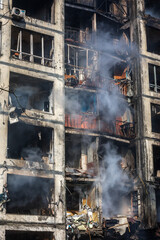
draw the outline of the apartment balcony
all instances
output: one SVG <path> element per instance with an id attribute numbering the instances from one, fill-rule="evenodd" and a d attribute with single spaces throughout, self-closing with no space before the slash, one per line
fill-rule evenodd
<path id="1" fill-rule="evenodd" d="M 107 134 L 116 136 L 131 139 L 132 137 L 133 139 L 135 135 L 134 132 L 134 124 L 131 122 L 122 121 L 121 118 L 118 118 L 114 121 L 112 121 L 108 123 L 103 120 L 97 119 L 99 118 L 95 115 L 84 113 L 86 114 L 66 114 L 65 117 L 65 127 L 70 128 L 72 128 L 82 130 L 86 130 L 103 133 L 103 134 Z"/>

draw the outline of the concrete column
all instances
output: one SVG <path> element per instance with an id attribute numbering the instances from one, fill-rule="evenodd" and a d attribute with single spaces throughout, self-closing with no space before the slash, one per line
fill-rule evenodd
<path id="1" fill-rule="evenodd" d="M 144 0 L 132 0 L 131 13 L 131 41 L 134 43 L 132 47 L 136 49 L 137 47 L 137 54 L 133 58 L 133 76 L 135 87 L 134 85 L 135 92 L 134 96 L 135 108 L 136 137 L 135 141 L 136 149 L 136 158 L 137 174 L 140 180 L 141 178 L 140 199 L 141 207 L 139 210 L 139 215 L 146 227 L 154 227 L 156 223 L 156 210 L 155 191 L 153 186 L 149 182 L 151 179 L 151 172 L 153 172 L 153 161 L 151 164 L 152 158 L 149 156 L 152 152 L 149 142 L 146 137 L 151 136 L 151 130 L 150 123 L 151 119 L 150 106 L 150 100 L 146 99 L 144 95 L 148 95 L 148 88 L 146 88 L 146 84 L 148 87 L 148 76 L 146 79 L 146 64 L 143 63 L 146 61 L 141 54 L 145 54 L 147 50 L 147 44 L 145 23 L 143 19 L 144 13 Z"/>

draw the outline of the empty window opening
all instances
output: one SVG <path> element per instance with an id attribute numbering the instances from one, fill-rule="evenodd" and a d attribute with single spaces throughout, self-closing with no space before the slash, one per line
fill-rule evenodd
<path id="1" fill-rule="evenodd" d="M 86 138 L 78 136 L 79 135 L 72 135 L 68 134 L 70 135 L 66 135 L 65 149 L 66 163 L 66 171 L 68 174 L 80 174 L 78 175 L 87 174 L 93 176 L 96 174 L 96 165 L 97 155 L 95 138 L 91 138 L 87 137 Z M 81 170 L 77 173 L 77 169 Z"/>
<path id="2" fill-rule="evenodd" d="M 65 40 L 69 42 L 79 43 L 84 44 L 86 43 L 87 45 L 90 43 L 91 39 L 92 25 L 92 21 L 93 13 L 88 11 L 84 11 L 80 9 L 66 7 L 65 22 Z M 81 17 L 83 14 L 83 18 Z"/>
<path id="3" fill-rule="evenodd" d="M 34 126 L 35 125 L 29 125 L 24 123 L 18 122 L 19 123 L 9 124 L 8 127 L 8 158 L 23 160 L 31 161 L 48 163 L 52 163 L 53 161 L 53 147 L 52 134 L 53 130 L 51 128 Z"/>
<path id="4" fill-rule="evenodd" d="M 159 133 L 160 133 L 159 122 L 160 124 L 160 105 L 155 104 L 151 104 L 151 118 L 152 128 L 152 132 Z"/>
<path id="5" fill-rule="evenodd" d="M 53 233 L 43 232 L 32 232 L 26 231 L 28 232 L 22 231 L 6 231 L 6 240 L 14 240 L 12 239 L 17 240 L 55 240 Z"/>
<path id="6" fill-rule="evenodd" d="M 30 17 L 45 21 L 47 22 L 54 23 L 55 13 L 55 11 L 54 0 L 48 0 L 44 1 L 40 0 L 32 0 L 25 1 L 17 0 L 13 0 L 12 5 L 12 7 L 20 8 L 21 9 L 26 10 L 26 15 Z"/>
<path id="7" fill-rule="evenodd" d="M 160 66 L 152 65 L 154 64 L 149 64 L 149 78 L 150 90 L 157 92 L 160 92 Z"/>
<path id="8" fill-rule="evenodd" d="M 53 37 L 25 30 L 12 26 L 11 53 L 11 57 L 17 59 L 26 61 L 39 64 L 46 66 L 53 67 L 54 47 L 54 42 Z"/>
<path id="9" fill-rule="evenodd" d="M 160 54 L 160 30 L 152 27 L 147 26 L 146 29 L 147 27 L 147 51 L 152 53 L 159 54 Z"/>
<path id="10" fill-rule="evenodd" d="M 145 0 L 145 13 L 151 15 L 151 16 L 156 18 L 160 18 L 160 13 L 159 15 L 160 11 L 160 2 L 156 0 Z"/>
<path id="11" fill-rule="evenodd" d="M 52 215 L 53 209 L 52 210 L 52 205 L 53 189 L 54 183 L 53 179 L 42 178 L 26 176 L 14 175 L 7 175 L 7 182 L 9 197 L 10 201 L 7 202 L 7 206 L 6 207 L 7 213 L 17 214 L 36 215 Z"/>
<path id="12" fill-rule="evenodd" d="M 67 211 L 81 211 L 87 208 L 87 207 L 91 208 L 95 210 L 98 206 L 98 200 L 97 202 L 98 195 L 96 187 L 94 186 L 90 183 L 79 183 L 75 184 L 67 182 L 67 187 L 69 191 L 66 191 L 66 197 Z M 97 203 L 97 206 L 96 205 Z"/>
<path id="13" fill-rule="evenodd" d="M 153 149 L 152 147 L 153 151 L 153 156 L 154 170 L 154 176 L 158 177 L 159 179 L 160 177 L 160 146 L 153 145 Z"/>
<path id="14" fill-rule="evenodd" d="M 18 109 L 36 109 L 41 111 L 53 113 L 53 83 L 51 82 L 40 79 L 35 78 L 24 75 L 11 72 L 10 75 L 10 87 L 9 92 L 10 90 L 9 100 L 9 104 L 11 107 L 15 107 Z"/>
<path id="15" fill-rule="evenodd" d="M 157 222 L 160 223 L 160 189 L 157 189 L 156 192 L 156 203 L 157 217 Z"/>

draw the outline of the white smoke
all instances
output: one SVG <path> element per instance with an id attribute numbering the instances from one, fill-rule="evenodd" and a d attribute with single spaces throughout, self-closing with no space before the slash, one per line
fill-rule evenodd
<path id="1" fill-rule="evenodd" d="M 149 15 L 156 18 L 160 18 L 160 14 L 156 11 L 154 9 L 148 8 L 150 9 L 146 9 L 145 14 Z"/>
<path id="2" fill-rule="evenodd" d="M 103 158 L 103 166 L 101 169 L 101 177 L 102 191 L 103 199 L 102 203 L 103 215 L 105 217 L 112 217 L 119 214 L 123 214 L 127 215 L 128 207 L 127 202 L 124 202 L 125 196 L 127 196 L 130 191 L 131 191 L 132 187 L 132 182 L 129 178 L 127 174 L 123 171 L 121 167 L 121 163 L 122 159 L 114 145 L 110 143 L 108 143 L 104 146 L 105 148 L 105 154 Z"/>

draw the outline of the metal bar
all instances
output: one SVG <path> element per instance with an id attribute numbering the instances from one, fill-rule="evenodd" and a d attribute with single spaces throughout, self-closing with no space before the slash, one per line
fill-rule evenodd
<path id="1" fill-rule="evenodd" d="M 86 55 L 86 68 L 88 68 L 88 50 L 87 48 Z"/>
<path id="2" fill-rule="evenodd" d="M 21 29 L 19 33 L 20 43 L 20 50 L 19 59 L 22 60 L 22 31 Z"/>
<path id="3" fill-rule="evenodd" d="M 23 55 L 26 55 L 31 56 L 31 54 L 30 53 L 22 52 Z M 41 59 L 43 58 L 41 56 L 33 55 L 33 57 L 35 57 Z M 20 53 L 21 52 L 13 49 L 11 49 L 11 52 L 16 52 Z M 51 61 L 52 63 L 52 59 L 46 58 L 44 58 L 44 60 Z"/>
<path id="4" fill-rule="evenodd" d="M 55 64 L 54 61 L 54 39 L 52 39 L 52 45 L 51 56 L 50 56 L 52 59 L 52 66 L 53 68 Z"/>
<path id="5" fill-rule="evenodd" d="M 157 92 L 157 79 L 156 70 L 156 66 L 154 66 L 154 82 L 155 88 L 154 86 L 154 91 Z"/>
<path id="6" fill-rule="evenodd" d="M 41 40 L 41 51 L 42 57 L 41 64 L 44 65 L 44 37 L 42 35 Z"/>
<path id="7" fill-rule="evenodd" d="M 34 57 L 33 56 L 34 52 L 32 51 L 34 51 L 33 46 L 33 34 L 30 34 L 30 62 L 34 62 Z"/>

